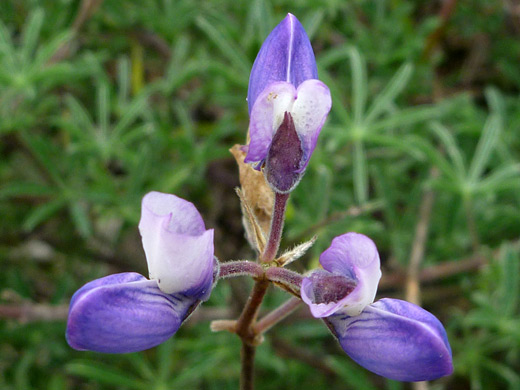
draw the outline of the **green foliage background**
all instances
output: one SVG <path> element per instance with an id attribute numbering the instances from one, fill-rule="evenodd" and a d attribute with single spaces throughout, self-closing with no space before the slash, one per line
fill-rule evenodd
<path id="1" fill-rule="evenodd" d="M 142 195 L 151 190 L 174 193 L 195 203 L 210 227 L 217 229 L 217 256 L 222 260 L 252 257 L 243 237 L 238 200 L 234 194 L 238 173 L 228 150 L 234 143 L 244 143 L 248 124 L 246 97 L 250 67 L 263 40 L 288 11 L 296 15 L 306 28 L 315 49 L 320 75 L 333 93 L 333 107 L 305 177 L 290 200 L 284 246 L 319 235 L 317 243 L 297 267 L 313 267 L 334 236 L 350 230 L 371 235 L 380 250 L 384 273 L 390 275 L 380 288 L 379 296 L 402 297 L 418 222 L 425 221 L 428 231 L 423 262 L 422 304 L 447 326 L 454 356 L 455 374 L 431 384 L 431 389 L 520 389 L 520 96 L 520 16 L 512 1 L 304 0 L 199 1 L 187 0 L 7 0 L 0 2 L 0 388 L 6 390 L 52 389 L 237 389 L 240 345 L 233 335 L 209 332 L 209 320 L 191 321 L 168 342 L 152 350 L 128 355 L 104 355 L 70 350 L 64 339 L 64 308 L 74 291 L 89 280 L 119 271 L 147 272 L 137 229 Z M 319 320 L 306 319 L 303 311 L 271 332 L 257 353 L 257 389 L 405 389 L 411 386 L 385 380 L 350 362 Z M 219 284 L 204 309 L 219 313 L 236 310 L 247 295 L 247 281 Z M 273 290 L 266 304 L 273 308 L 285 299 L 284 293 Z M 429 195 L 433 201 L 430 217 L 424 218 L 420 206 Z M 34 319 L 34 303 L 40 311 Z"/>

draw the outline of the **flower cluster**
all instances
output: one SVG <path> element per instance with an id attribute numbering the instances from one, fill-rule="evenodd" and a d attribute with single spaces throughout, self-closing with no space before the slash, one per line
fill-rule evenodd
<path id="1" fill-rule="evenodd" d="M 202 302 L 208 299 L 217 279 L 230 276 L 251 275 L 257 280 L 259 303 L 269 281 L 293 287 L 286 288 L 307 304 L 312 315 L 323 320 L 348 355 L 363 367 L 385 377 L 402 381 L 432 380 L 450 374 L 453 370 L 450 346 L 443 326 L 433 315 L 416 305 L 396 299 L 382 299 L 374 303 L 381 272 L 379 254 L 373 241 L 360 233 L 347 233 L 335 238 L 319 259 L 322 268 L 313 270 L 304 276 L 289 271 L 286 281 L 282 276 L 269 280 L 270 270 L 281 270 L 287 261 L 274 258 L 280 241 L 285 204 L 275 203 L 273 221 L 268 243 L 256 249 L 272 252 L 273 256 L 258 256 L 265 264 L 257 262 L 231 262 L 224 273 L 225 262 L 220 265 L 214 256 L 213 230 L 207 230 L 201 217 L 194 205 L 173 195 L 151 192 L 144 197 L 139 228 L 148 265 L 150 280 L 137 273 L 122 273 L 108 276 L 88 283 L 77 291 L 71 299 L 66 337 L 72 348 L 110 353 L 123 353 L 143 350 L 159 344 L 175 334 L 183 322 Z M 245 162 L 264 175 L 266 181 L 275 194 L 277 202 L 285 202 L 302 177 L 317 143 L 318 136 L 331 108 L 330 90 L 318 78 L 314 53 L 304 29 L 295 16 L 289 14 L 272 32 L 265 41 L 255 61 L 249 82 L 248 101 L 250 117 L 250 141 L 246 148 Z M 248 323 L 244 329 L 242 317 L 237 323 L 226 328 L 244 339 L 243 334 L 256 336 Z M 258 307 L 249 307 L 247 311 L 254 323 Z M 251 224 L 255 224 L 254 216 L 249 215 Z"/>

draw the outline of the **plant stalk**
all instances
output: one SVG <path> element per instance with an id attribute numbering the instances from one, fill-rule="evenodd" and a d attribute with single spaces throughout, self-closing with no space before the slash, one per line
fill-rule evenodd
<path id="1" fill-rule="evenodd" d="M 270 232 L 267 244 L 263 254 L 261 255 L 260 260 L 261 263 L 268 263 L 274 260 L 278 251 L 281 239 L 285 216 L 286 205 L 289 197 L 289 193 L 285 194 L 275 193 L 275 200 Z"/>
<path id="2" fill-rule="evenodd" d="M 260 335 L 266 332 L 275 325 L 284 319 L 295 311 L 299 307 L 302 302 L 299 298 L 295 297 L 291 297 L 291 298 L 259 320 L 255 325 L 253 329 L 256 335 Z"/>
<path id="3" fill-rule="evenodd" d="M 256 347 L 249 344 L 242 340 L 241 359 L 241 367 L 242 365 L 240 380 L 240 390 L 254 390 L 254 362 Z"/>

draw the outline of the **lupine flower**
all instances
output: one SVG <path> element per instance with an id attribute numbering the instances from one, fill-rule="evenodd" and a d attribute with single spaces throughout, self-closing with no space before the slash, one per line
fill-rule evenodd
<path id="1" fill-rule="evenodd" d="M 366 236 L 355 233 L 347 233 L 334 239 L 330 247 L 319 256 L 323 270 L 317 270 L 302 280 L 301 297 L 308 304 L 313 315 L 324 320 L 338 340 L 344 351 L 357 363 L 375 373 L 391 379 L 403 381 L 415 381 L 432 380 L 449 374 L 453 371 L 451 350 L 444 327 L 435 316 L 415 304 L 395 299 L 383 299 L 373 303 L 378 283 L 381 276 L 379 256 L 375 244 Z"/>
<path id="2" fill-rule="evenodd" d="M 312 153 L 316 146 L 318 136 L 331 107 L 331 99 L 328 87 L 317 79 L 317 69 L 313 51 L 304 29 L 294 15 L 289 15 L 272 31 L 263 44 L 253 66 L 249 81 L 248 100 L 250 119 L 250 141 L 245 162 L 251 163 L 258 169 L 265 165 L 265 177 L 275 192 L 288 193 L 297 185 L 307 166 Z"/>
<path id="3" fill-rule="evenodd" d="M 111 275 L 87 283 L 74 294 L 71 300 L 68 319 L 66 337 L 69 344 L 76 349 L 112 353 L 122 353 L 139 351 L 158 345 L 173 335 L 191 312 L 204 300 L 208 299 L 213 285 L 214 271 L 218 266 L 214 257 L 213 230 L 206 230 L 202 218 L 193 204 L 173 195 L 152 192 L 143 197 L 141 217 L 139 227 L 149 268 L 150 280 L 139 274 L 130 272 Z"/>

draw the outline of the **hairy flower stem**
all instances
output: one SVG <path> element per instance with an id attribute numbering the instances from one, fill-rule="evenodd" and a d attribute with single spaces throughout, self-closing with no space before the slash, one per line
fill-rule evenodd
<path id="1" fill-rule="evenodd" d="M 242 341 L 252 345 L 256 344 L 255 336 L 252 325 L 256 319 L 259 308 L 266 293 L 269 283 L 268 279 L 260 279 L 256 281 L 247 303 L 246 304 L 236 324 L 236 334 L 241 337 Z"/>
<path id="2" fill-rule="evenodd" d="M 256 278 L 263 278 L 264 272 L 262 266 L 255 262 L 238 260 L 240 261 L 231 261 L 225 262 L 220 264 L 218 279 L 225 278 L 234 277 L 247 275 Z"/>
<path id="3" fill-rule="evenodd" d="M 274 208 L 272 216 L 271 226 L 269 238 L 264 252 L 260 258 L 260 263 L 268 263 L 274 260 L 278 251 L 281 239 L 285 216 L 286 205 L 289 197 L 289 193 L 275 193 L 275 199 Z"/>
<path id="4" fill-rule="evenodd" d="M 266 270 L 266 276 L 268 280 L 274 283 L 281 288 L 292 294 L 298 298 L 300 297 L 300 287 L 303 279 L 302 275 L 294 271 L 280 267 L 271 267 Z"/>
<path id="5" fill-rule="evenodd" d="M 240 390 L 252 390 L 254 385 L 254 357 L 256 345 L 260 342 L 254 330 L 254 325 L 261 304 L 269 286 L 269 280 L 263 275 L 257 278 L 255 284 L 248 300 L 236 324 L 236 334 L 242 339 L 242 346 L 241 361 L 242 367 L 240 385 Z M 289 194 L 284 194 L 276 193 L 269 238 L 266 247 L 260 257 L 260 263 L 268 263 L 274 260 L 279 248 L 283 227 L 285 215 L 285 211 Z"/>
<path id="6" fill-rule="evenodd" d="M 254 357 L 256 346 L 258 341 L 253 329 L 253 325 L 258 314 L 258 311 L 269 285 L 269 281 L 264 278 L 256 281 L 249 298 L 236 324 L 236 334 L 242 339 L 241 368 L 240 390 L 253 390 L 254 386 Z"/>

